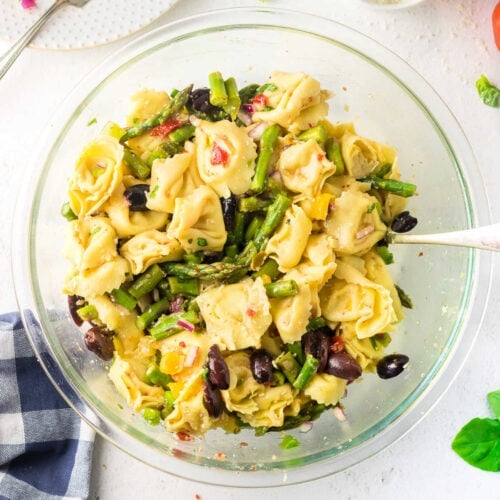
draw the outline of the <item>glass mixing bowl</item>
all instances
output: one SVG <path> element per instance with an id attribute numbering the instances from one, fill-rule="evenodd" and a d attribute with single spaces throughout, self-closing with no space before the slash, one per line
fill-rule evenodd
<path id="1" fill-rule="evenodd" d="M 64 398 L 97 432 L 134 457 L 155 467 L 192 480 L 243 487 L 280 485 L 306 481 L 339 471 L 362 460 L 394 442 L 418 422 L 452 382 L 475 338 L 486 302 L 491 266 L 489 255 L 462 248 L 394 246 L 395 262 L 390 269 L 396 281 L 411 295 L 414 303 L 389 349 L 409 355 L 411 362 L 402 375 L 388 381 L 368 374 L 361 383 L 352 384 L 344 401 L 347 420 L 342 422 L 327 410 L 309 432 L 291 431 L 301 442 L 297 448 L 282 451 L 280 432 L 257 437 L 248 429 L 235 436 L 212 431 L 203 439 L 184 441 L 160 427 L 149 426 L 141 416 L 128 409 L 107 378 L 107 364 L 85 349 L 81 332 L 70 319 L 66 298 L 61 292 L 66 263 L 60 252 L 66 223 L 59 210 L 66 197 L 66 184 L 81 149 L 98 131 L 88 123 L 95 119 L 99 128 L 109 120 L 123 123 L 130 96 L 139 88 L 178 89 L 187 84 L 205 85 L 208 73 L 215 70 L 235 77 L 240 85 L 266 81 L 272 70 L 308 72 L 334 93 L 330 108 L 331 121 L 353 121 L 360 134 L 397 147 L 404 178 L 418 184 L 418 195 L 410 200 L 410 210 L 419 218 L 418 232 L 439 232 L 468 228 L 490 222 L 481 178 L 465 136 L 448 109 L 428 84 L 402 60 L 367 37 L 337 23 L 306 14 L 263 8 L 215 11 L 163 26 L 130 43 L 91 73 L 65 101 L 57 117 L 51 121 L 34 165 L 33 181 L 23 186 L 14 232 L 14 276 L 19 305 L 29 337 L 47 373 Z"/>

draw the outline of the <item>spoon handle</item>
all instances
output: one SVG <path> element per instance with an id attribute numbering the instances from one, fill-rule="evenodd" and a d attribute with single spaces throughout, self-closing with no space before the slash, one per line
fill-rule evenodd
<path id="1" fill-rule="evenodd" d="M 0 79 L 2 79 L 12 65 L 24 49 L 34 37 L 49 18 L 58 8 L 65 4 L 69 0 L 56 0 L 38 20 L 32 25 L 30 29 L 15 42 L 0 58 Z"/>
<path id="2" fill-rule="evenodd" d="M 447 245 L 467 247 L 490 250 L 500 251 L 500 223 L 466 230 L 452 232 L 423 235 L 388 233 L 388 242 L 398 244 L 430 244 Z"/>

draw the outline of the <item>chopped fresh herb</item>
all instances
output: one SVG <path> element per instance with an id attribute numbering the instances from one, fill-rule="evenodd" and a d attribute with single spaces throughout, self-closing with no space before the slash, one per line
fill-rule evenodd
<path id="1" fill-rule="evenodd" d="M 369 337 L 371 345 L 375 350 L 379 350 L 381 346 L 382 347 L 386 347 L 390 343 L 392 339 L 388 333 L 381 333 L 375 335 L 371 337 Z"/>
<path id="2" fill-rule="evenodd" d="M 87 124 L 87 126 L 89 126 L 93 125 L 97 123 L 97 119 L 95 117 L 91 119 Z"/>
<path id="3" fill-rule="evenodd" d="M 300 441 L 299 443 L 298 439 L 291 435 L 286 434 L 283 438 L 280 444 L 280 447 L 285 450 L 294 448 L 300 446 Z"/>
<path id="4" fill-rule="evenodd" d="M 206 239 L 204 238 L 198 238 L 197 241 L 198 246 L 203 247 L 207 246 L 208 243 Z"/>
<path id="5" fill-rule="evenodd" d="M 500 89 L 490 83 L 488 79 L 485 75 L 481 75 L 479 79 L 476 82 L 476 89 L 484 104 L 493 107 L 500 107 Z"/>
<path id="6" fill-rule="evenodd" d="M 382 211 L 382 208 L 379 202 L 375 202 L 371 204 L 367 210 L 367 213 L 372 213 L 375 209 L 379 215 Z"/>
<path id="7" fill-rule="evenodd" d="M 151 199 L 155 198 L 156 195 L 158 191 L 159 187 L 158 183 L 157 185 L 155 185 L 153 189 L 149 192 L 149 198 Z"/>
<path id="8" fill-rule="evenodd" d="M 277 90 L 278 88 L 274 83 L 270 82 L 269 82 L 262 85 L 258 88 L 256 93 L 259 94 L 264 92 L 267 91 L 273 92 Z"/>

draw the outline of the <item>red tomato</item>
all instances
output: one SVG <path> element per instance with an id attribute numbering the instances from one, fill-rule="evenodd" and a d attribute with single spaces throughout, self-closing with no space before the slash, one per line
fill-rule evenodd
<path id="1" fill-rule="evenodd" d="M 267 96 L 261 93 L 261 94 L 256 95 L 252 100 L 252 104 L 254 105 L 254 112 L 256 108 L 260 110 L 266 106 L 267 106 L 268 102 Z"/>
<path id="2" fill-rule="evenodd" d="M 182 122 L 176 119 L 170 119 L 155 127 L 150 131 L 150 136 L 156 136 L 165 137 L 171 132 L 177 128 L 182 125 Z"/>
<path id="3" fill-rule="evenodd" d="M 492 13 L 492 25 L 494 37 L 495 42 L 498 49 L 500 50 L 500 2 L 498 2 Z"/>
<path id="4" fill-rule="evenodd" d="M 224 165 L 228 164 L 229 156 L 228 152 L 223 149 L 216 143 L 215 143 L 212 149 L 211 160 L 211 164 L 214 165 Z"/>

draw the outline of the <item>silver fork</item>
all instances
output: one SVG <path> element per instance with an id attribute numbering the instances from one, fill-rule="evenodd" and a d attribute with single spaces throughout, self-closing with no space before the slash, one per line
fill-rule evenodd
<path id="1" fill-rule="evenodd" d="M 91 0 L 56 0 L 47 10 L 33 25 L 26 33 L 19 38 L 7 52 L 0 57 L 0 80 L 4 76 L 23 50 L 35 36 L 49 18 L 53 14 L 60 8 L 66 4 L 70 4 L 77 7 L 82 7 Z"/>

